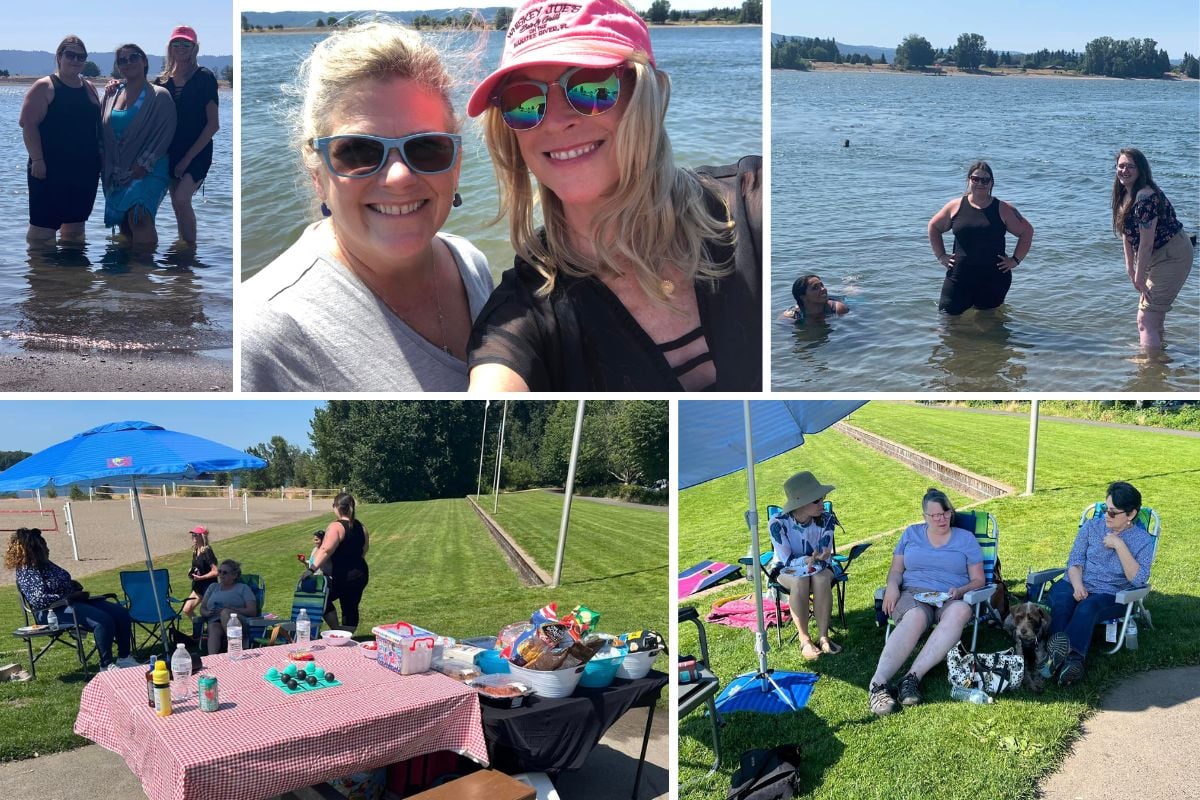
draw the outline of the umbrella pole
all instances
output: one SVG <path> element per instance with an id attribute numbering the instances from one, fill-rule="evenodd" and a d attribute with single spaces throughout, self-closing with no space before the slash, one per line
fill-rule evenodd
<path id="1" fill-rule="evenodd" d="M 143 541 L 146 558 L 146 567 L 148 572 L 152 594 L 155 602 L 155 607 L 160 629 L 160 638 L 165 656 L 169 664 L 170 657 L 169 642 L 157 591 L 148 540 L 140 505 L 140 500 L 136 484 L 136 477 L 131 475 L 131 494 L 141 535 Z"/>

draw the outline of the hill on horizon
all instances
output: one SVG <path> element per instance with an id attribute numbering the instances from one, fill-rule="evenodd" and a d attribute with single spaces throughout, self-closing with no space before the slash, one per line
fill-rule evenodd
<path id="1" fill-rule="evenodd" d="M 43 51 L 0 50 L 0 69 L 5 69 L 15 76 L 43 76 L 52 73 L 56 67 L 54 53 Z M 201 55 L 198 59 L 199 65 L 206 67 L 219 77 L 224 67 L 234 64 L 232 55 Z M 115 51 L 106 52 L 90 52 L 88 58 L 99 67 L 102 75 L 109 75 L 115 61 Z M 162 69 L 164 57 L 148 53 L 149 75 L 156 76 Z"/>
<path id="2" fill-rule="evenodd" d="M 458 18 L 465 12 L 478 12 L 488 22 L 492 21 L 500 7 L 486 7 L 480 8 L 465 6 L 461 7 L 406 11 L 372 11 L 368 10 L 329 12 L 307 11 L 289 11 L 269 12 L 243 11 L 241 16 L 252 26 L 270 27 L 280 25 L 286 28 L 302 28 L 315 27 L 317 20 L 326 20 L 331 16 L 340 19 L 348 17 L 353 18 L 367 17 L 379 15 L 409 24 L 417 17 L 424 15 L 443 20 L 446 16 Z"/>

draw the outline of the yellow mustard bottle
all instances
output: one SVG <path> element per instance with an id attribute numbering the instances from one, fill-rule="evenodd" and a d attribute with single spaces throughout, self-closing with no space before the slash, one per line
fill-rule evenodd
<path id="1" fill-rule="evenodd" d="M 169 716 L 172 712 L 170 690 L 170 677 L 165 662 L 157 659 L 152 676 L 155 714 L 161 717 Z"/>

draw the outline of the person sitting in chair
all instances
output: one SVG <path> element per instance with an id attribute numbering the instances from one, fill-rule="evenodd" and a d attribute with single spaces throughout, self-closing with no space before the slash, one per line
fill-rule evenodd
<path id="1" fill-rule="evenodd" d="M 774 547 L 775 559 L 780 569 L 775 579 L 788 590 L 791 614 L 797 629 L 802 657 L 806 660 L 816 660 L 822 653 L 835 654 L 841 651 L 841 647 L 830 640 L 828 633 L 832 607 L 832 570 L 829 565 L 832 554 L 833 526 L 832 515 L 824 513 L 823 504 L 826 495 L 836 487 L 822 484 L 808 470 L 794 474 L 784 484 L 786 499 L 781 512 L 770 520 L 769 533 Z M 811 591 L 818 632 L 818 641 L 815 645 L 809 635 L 809 596 Z"/>
<path id="2" fill-rule="evenodd" d="M 132 655 L 132 622 L 128 611 L 121 605 L 101 597 L 94 598 L 62 568 L 49 559 L 48 546 L 39 528 L 20 528 L 11 535 L 5 558 L 5 568 L 16 570 L 16 583 L 21 593 L 34 611 L 38 624 L 47 624 L 47 609 L 65 599 L 70 604 L 55 611 L 59 625 L 73 626 L 78 619 L 80 625 L 92 630 L 102 669 L 108 670 L 141 665 Z M 114 662 L 112 650 L 115 641 L 118 655 Z"/>
<path id="3" fill-rule="evenodd" d="M 1049 592 L 1048 601 L 1051 608 L 1050 638 L 1047 644 L 1048 656 L 1039 668 L 1043 677 L 1052 678 L 1057 672 L 1060 685 L 1066 686 L 1078 682 L 1085 674 L 1084 662 L 1097 621 L 1125 616 L 1125 606 L 1116 603 L 1115 594 L 1120 591 L 1145 586 L 1148 581 L 1155 541 L 1138 519 L 1142 499 L 1139 491 L 1128 482 L 1114 482 L 1108 486 L 1104 512 L 1086 521 L 1080 528 L 1068 557 L 1066 579 L 1055 582 Z"/>
<path id="4" fill-rule="evenodd" d="M 946 493 L 930 487 L 922 500 L 924 522 L 908 526 L 895 548 L 883 601 L 883 610 L 896 624 L 885 644 L 869 687 L 869 705 L 872 712 L 880 716 L 894 712 L 898 708 L 887 683 L 911 654 L 924 631 L 932 625 L 938 623 L 898 687 L 899 703 L 906 706 L 921 703 L 920 681 L 928 671 L 945 660 L 946 655 L 961 638 L 963 628 L 972 617 L 972 607 L 961 599 L 968 592 L 986 585 L 982 551 L 974 534 L 964 529 L 950 527 L 954 509 Z M 915 596 L 929 592 L 937 592 L 948 596 L 937 605 L 918 601 Z"/>
<path id="5" fill-rule="evenodd" d="M 258 613 L 257 603 L 253 590 L 244 583 L 240 582 L 241 572 L 240 563 L 227 558 L 219 564 L 217 569 L 218 581 L 207 589 L 200 605 L 200 613 L 208 622 L 208 654 L 213 655 L 219 653 L 223 635 L 232 615 L 236 613 L 241 621 Z"/>

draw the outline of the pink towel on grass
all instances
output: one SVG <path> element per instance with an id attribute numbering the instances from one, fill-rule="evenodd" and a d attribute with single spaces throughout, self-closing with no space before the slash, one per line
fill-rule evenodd
<path id="1" fill-rule="evenodd" d="M 707 622 L 755 630 L 757 623 L 753 594 L 743 597 L 731 599 L 714 605 L 706 618 Z M 763 609 L 765 626 L 769 627 L 780 625 L 781 621 L 776 613 L 774 602 L 764 597 Z M 783 624 L 790 620 L 790 610 L 787 604 L 783 603 L 781 607 Z"/>

